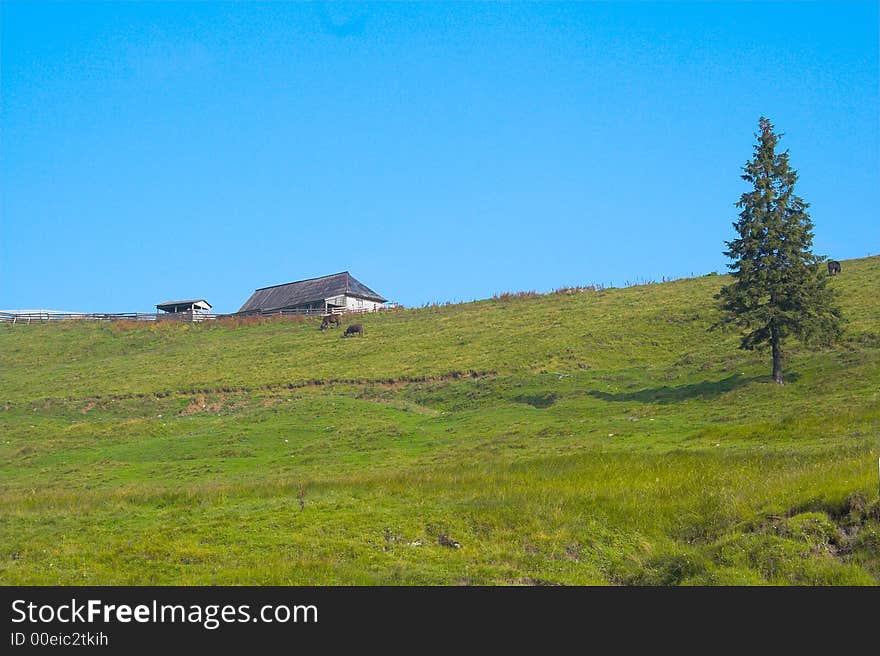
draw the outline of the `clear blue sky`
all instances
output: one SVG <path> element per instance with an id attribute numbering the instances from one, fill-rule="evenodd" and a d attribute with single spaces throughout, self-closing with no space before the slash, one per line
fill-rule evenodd
<path id="1" fill-rule="evenodd" d="M 732 237 L 742 167 L 751 154 L 758 118 L 766 114 L 782 133 L 800 178 L 797 192 L 811 204 L 816 252 L 843 259 L 880 252 L 880 142 L 877 2 L 792 3 L 365 4 L 199 3 L 52 4 L 3 2 L 0 82 L 0 308 L 43 308 L 86 311 L 147 311 L 166 298 L 205 297 L 221 312 L 236 311 L 254 288 L 346 270 L 384 295 L 407 305 L 484 298 L 498 292 L 594 283 L 615 284 L 724 270 L 723 241 Z"/>

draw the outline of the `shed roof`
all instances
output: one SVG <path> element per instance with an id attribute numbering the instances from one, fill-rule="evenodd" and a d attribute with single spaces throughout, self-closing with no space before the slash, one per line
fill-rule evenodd
<path id="1" fill-rule="evenodd" d="M 256 290 L 241 308 L 239 312 L 276 310 L 324 300 L 335 296 L 346 295 L 382 303 L 387 300 L 346 272 L 261 288 Z"/>
<path id="2" fill-rule="evenodd" d="M 209 308 L 213 307 L 204 299 L 189 299 L 185 300 L 168 301 L 155 305 L 159 309 L 163 309 L 167 307 L 170 307 L 186 305 L 193 305 L 201 303 L 207 306 Z"/>

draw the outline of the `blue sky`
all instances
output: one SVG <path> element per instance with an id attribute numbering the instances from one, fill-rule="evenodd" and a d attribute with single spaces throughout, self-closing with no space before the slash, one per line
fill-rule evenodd
<path id="1" fill-rule="evenodd" d="M 816 252 L 843 259 L 880 252 L 880 104 L 878 100 L 878 6 L 876 2 L 790 3 L 369 4 L 199 3 L 53 4 L 2 2 L 0 20 L 0 308 L 44 308 L 87 311 L 147 311 L 168 298 L 205 297 L 221 312 L 235 311 L 256 287 L 346 270 L 384 295 L 407 305 L 485 298 L 497 292 L 661 279 L 724 270 L 723 241 L 732 237 L 742 166 L 750 156 L 759 116 L 769 116 L 801 177 L 796 191 L 811 204 Z"/>

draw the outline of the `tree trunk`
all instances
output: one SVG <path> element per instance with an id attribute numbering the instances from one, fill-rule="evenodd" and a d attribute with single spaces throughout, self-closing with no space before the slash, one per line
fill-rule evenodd
<path id="1" fill-rule="evenodd" d="M 782 362 L 783 356 L 780 344 L 780 340 L 778 332 L 776 328 L 771 325 L 771 341 L 773 364 L 773 381 L 780 385 L 784 384 L 782 373 Z"/>

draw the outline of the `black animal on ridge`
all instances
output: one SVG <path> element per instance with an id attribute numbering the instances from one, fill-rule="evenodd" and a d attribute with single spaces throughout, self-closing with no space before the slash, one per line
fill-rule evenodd
<path id="1" fill-rule="evenodd" d="M 841 272 L 841 266 L 839 262 L 833 260 L 829 260 L 827 264 L 828 268 L 828 272 L 829 276 L 833 276 Z"/>
<path id="2" fill-rule="evenodd" d="M 350 324 L 346 329 L 342 336 L 347 337 L 357 335 L 363 336 L 364 332 L 361 324 Z"/>

